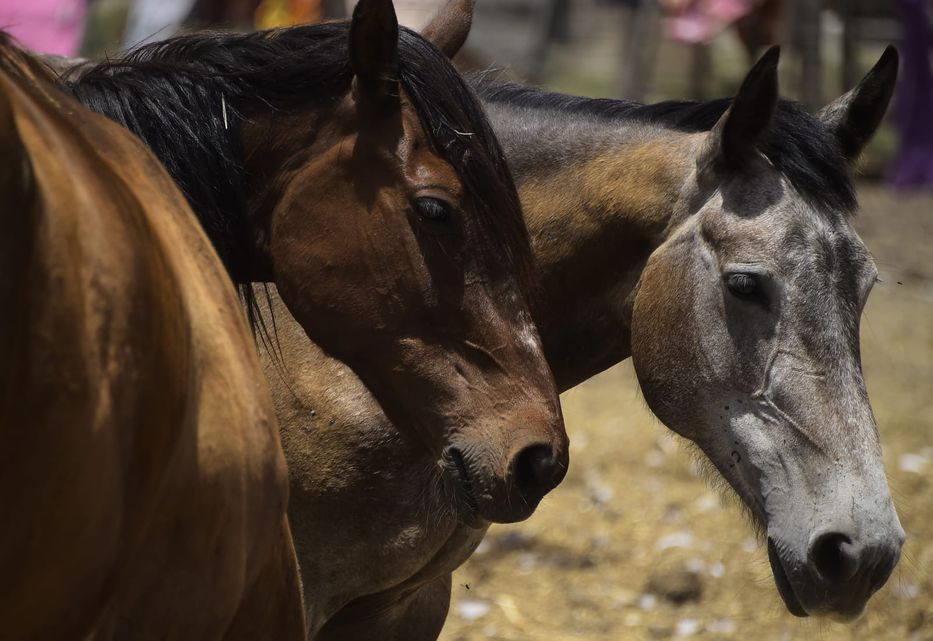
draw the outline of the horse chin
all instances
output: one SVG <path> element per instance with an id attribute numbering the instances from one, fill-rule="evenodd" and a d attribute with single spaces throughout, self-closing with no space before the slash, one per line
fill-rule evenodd
<path id="1" fill-rule="evenodd" d="M 777 589 L 785 604 L 789 612 L 795 616 L 800 617 L 808 617 L 809 615 L 803 607 L 796 594 L 784 568 L 776 549 L 774 542 L 769 537 L 768 542 L 768 556 Z"/>
<path id="2" fill-rule="evenodd" d="M 465 462 L 459 452 L 454 450 L 445 454 L 443 464 L 445 475 L 452 483 L 453 488 L 452 507 L 459 523 L 474 529 L 482 529 L 488 527 L 489 523 L 481 514 L 474 487 Z"/>
<path id="3" fill-rule="evenodd" d="M 483 529 L 489 526 L 489 522 L 482 516 L 474 493 L 470 484 L 458 480 L 455 487 L 454 505 L 453 506 L 458 522 L 462 525 L 475 529 Z"/>

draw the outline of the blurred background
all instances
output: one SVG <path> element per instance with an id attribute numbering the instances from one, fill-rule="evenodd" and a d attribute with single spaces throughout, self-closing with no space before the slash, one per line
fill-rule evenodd
<path id="1" fill-rule="evenodd" d="M 703 99 L 732 94 L 752 61 L 768 44 L 781 43 L 783 93 L 815 109 L 855 84 L 889 42 L 900 45 L 903 63 L 900 95 L 891 118 L 875 140 L 861 164 L 864 177 L 885 177 L 898 187 L 933 185 L 933 88 L 929 60 L 933 0 L 479 0 L 474 29 L 458 63 L 465 69 L 497 68 L 506 78 L 544 85 L 560 91 L 598 97 L 614 97 L 645 101 L 675 98 Z M 187 29 L 214 28 L 245 30 L 348 17 L 355 0 L 0 0 L 0 25 L 35 50 L 67 56 L 115 55 L 141 43 L 163 39 Z M 416 29 L 426 23 L 443 0 L 396 0 L 400 22 Z"/>
<path id="2" fill-rule="evenodd" d="M 494 527 L 472 559 L 455 575 L 450 617 L 442 637 L 444 641 L 514 640 L 521 641 L 644 639 L 933 641 L 933 77 L 931 73 L 932 0 L 479 0 L 472 35 L 458 61 L 466 69 L 496 68 L 504 77 L 581 95 L 649 101 L 731 95 L 764 45 L 782 43 L 782 93 L 816 109 L 854 85 L 890 42 L 899 45 L 902 63 L 899 86 L 887 120 L 862 159 L 859 176 L 861 211 L 855 224 L 876 258 L 884 280 L 873 291 L 862 322 L 863 364 L 881 435 L 892 489 L 908 539 L 900 566 L 860 620 L 848 626 L 790 617 L 776 593 L 764 550 L 728 493 L 711 488 L 686 447 L 653 418 L 641 398 L 630 363 L 620 365 L 562 395 L 572 446 L 572 468 L 565 482 L 526 524 Z M 0 0 L 0 24 L 33 49 L 60 55 L 98 57 L 193 28 L 255 29 L 348 16 L 353 0 Z M 427 22 L 442 0 L 395 0 L 401 23 L 417 28 Z"/>

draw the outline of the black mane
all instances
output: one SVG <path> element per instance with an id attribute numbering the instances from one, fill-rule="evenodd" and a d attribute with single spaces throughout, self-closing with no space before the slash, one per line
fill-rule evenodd
<path id="1" fill-rule="evenodd" d="M 799 103 L 781 98 L 765 138 L 759 143 L 759 148 L 800 194 L 815 204 L 834 212 L 851 213 L 856 209 L 856 196 L 847 161 L 829 131 Z M 655 124 L 686 132 L 710 131 L 733 100 L 726 98 L 703 102 L 689 101 L 666 101 L 648 105 L 626 100 L 586 98 L 544 91 L 527 86 L 489 81 L 487 74 L 471 78 L 477 92 L 485 102 L 506 104 L 513 107 L 564 113 L 601 120 L 619 120 Z"/>
<path id="2" fill-rule="evenodd" d="M 352 76 L 348 54 L 349 22 L 301 26 L 246 34 L 205 33 L 182 36 L 138 48 L 123 59 L 108 60 L 65 77 L 66 85 L 83 104 L 126 126 L 150 146 L 182 189 L 235 281 L 243 285 L 250 277 L 250 244 L 240 128 L 243 119 L 268 111 L 294 112 L 337 103 L 349 92 Z M 453 165 L 476 206 L 480 225 L 487 230 L 488 243 L 502 243 L 497 254 L 512 264 L 523 285 L 530 286 L 532 257 L 518 197 L 503 153 L 474 93 L 441 52 L 416 33 L 403 27 L 399 31 L 400 81 L 437 152 Z M 240 288 L 248 298 L 250 287 Z"/>

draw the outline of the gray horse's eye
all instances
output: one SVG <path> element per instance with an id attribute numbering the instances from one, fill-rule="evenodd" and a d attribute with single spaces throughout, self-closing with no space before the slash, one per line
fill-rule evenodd
<path id="1" fill-rule="evenodd" d="M 741 297 L 749 297 L 754 296 L 759 293 L 758 281 L 754 275 L 746 273 L 731 273 L 726 278 L 726 283 L 731 292 Z"/>

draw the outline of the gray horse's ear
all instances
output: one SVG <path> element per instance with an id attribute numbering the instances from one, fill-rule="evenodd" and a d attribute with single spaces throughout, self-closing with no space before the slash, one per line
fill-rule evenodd
<path id="1" fill-rule="evenodd" d="M 819 111 L 818 118 L 833 134 L 844 156 L 850 161 L 856 160 L 879 126 L 888 106 L 895 87 L 898 71 L 899 56 L 896 49 L 889 45 L 879 60 L 857 86 Z"/>
<path id="2" fill-rule="evenodd" d="M 462 47 L 466 41 L 471 28 L 475 4 L 475 0 L 449 0 L 422 31 L 423 37 L 432 43 L 449 58 L 453 58 Z"/>
<path id="3" fill-rule="evenodd" d="M 731 105 L 712 129 L 707 160 L 716 160 L 732 166 L 738 166 L 756 152 L 757 144 L 769 126 L 778 102 L 778 85 L 777 68 L 780 52 L 779 46 L 772 46 L 752 68 L 745 78 Z"/>
<path id="4" fill-rule="evenodd" d="M 398 102 L 399 90 L 399 82 L 398 23 L 392 0 L 359 0 L 353 12 L 349 34 L 349 59 L 351 68 L 354 74 L 359 99 L 368 107 L 384 107 Z"/>

